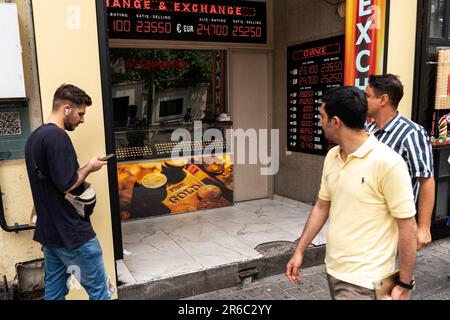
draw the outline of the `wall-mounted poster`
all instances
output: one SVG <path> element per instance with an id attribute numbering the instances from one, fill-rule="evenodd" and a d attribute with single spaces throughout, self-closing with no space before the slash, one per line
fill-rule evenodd
<path id="1" fill-rule="evenodd" d="M 342 86 L 344 73 L 344 52 L 345 40 L 344 35 L 287 47 L 287 66 L 288 76 L 287 83 L 288 91 L 287 95 L 288 107 L 288 139 L 287 146 L 289 151 L 317 154 L 326 154 L 334 144 L 325 138 L 320 122 L 320 100 L 324 93 L 330 89 Z"/>
<path id="2" fill-rule="evenodd" d="M 198 211 L 229 206 L 233 206 L 233 164 L 232 155 L 216 155 L 212 158 L 201 157 L 197 158 L 181 158 L 174 160 L 170 160 L 124 163 L 118 163 L 118 180 L 120 199 L 121 220 L 128 220 L 168 214 L 175 214 Z"/>

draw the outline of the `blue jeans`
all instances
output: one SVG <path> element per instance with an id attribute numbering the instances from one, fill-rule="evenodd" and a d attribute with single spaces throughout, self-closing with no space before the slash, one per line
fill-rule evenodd
<path id="1" fill-rule="evenodd" d="M 52 248 L 44 247 L 45 271 L 45 300 L 64 300 L 69 291 L 69 279 L 72 274 L 88 293 L 90 300 L 109 300 L 111 297 L 108 282 L 108 277 L 105 270 L 102 257 L 102 250 L 97 238 L 95 237 L 74 250 L 69 250 L 62 248 Z"/>

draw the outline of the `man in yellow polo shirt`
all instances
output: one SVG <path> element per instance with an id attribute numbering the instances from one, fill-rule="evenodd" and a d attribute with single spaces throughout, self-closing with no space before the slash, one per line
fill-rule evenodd
<path id="1" fill-rule="evenodd" d="M 402 157 L 390 148 L 365 132 L 364 126 L 367 115 L 367 101 L 363 92 L 355 87 L 341 87 L 330 90 L 324 97 L 320 108 L 321 122 L 326 137 L 339 145 L 331 149 L 325 159 L 321 185 L 317 202 L 312 210 L 296 249 L 286 268 L 286 275 L 291 282 L 298 283 L 300 279 L 299 271 L 305 250 L 329 218 L 329 229 L 327 239 L 325 261 L 330 292 L 333 299 L 375 299 L 373 282 L 382 278 L 393 271 L 398 247 L 400 277 L 390 296 L 396 300 L 406 300 L 410 298 L 409 290 L 413 287 L 413 277 L 416 252 L 416 234 L 415 207 L 412 186 L 407 167 Z"/>

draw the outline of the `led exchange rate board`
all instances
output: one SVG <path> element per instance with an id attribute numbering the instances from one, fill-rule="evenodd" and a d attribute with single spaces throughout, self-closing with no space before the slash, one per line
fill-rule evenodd
<path id="1" fill-rule="evenodd" d="M 109 39 L 170 40 L 220 42 L 265 44 L 267 40 L 266 11 L 266 2 L 245 1 L 213 0 L 156 1 L 152 0 L 105 0 L 107 10 Z"/>
<path id="2" fill-rule="evenodd" d="M 287 47 L 287 71 L 288 75 L 287 82 L 288 122 L 287 126 L 288 134 L 287 149 L 291 151 L 315 154 L 326 154 L 334 144 L 325 138 L 321 124 L 319 110 L 321 97 L 330 89 L 343 85 L 344 76 L 345 40 L 344 35 Z"/>

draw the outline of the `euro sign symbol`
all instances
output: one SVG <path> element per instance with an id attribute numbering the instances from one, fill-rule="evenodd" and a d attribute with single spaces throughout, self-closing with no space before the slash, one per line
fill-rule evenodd
<path id="1" fill-rule="evenodd" d="M 177 24 L 177 31 L 178 33 L 182 33 L 182 28 L 181 24 Z"/>

